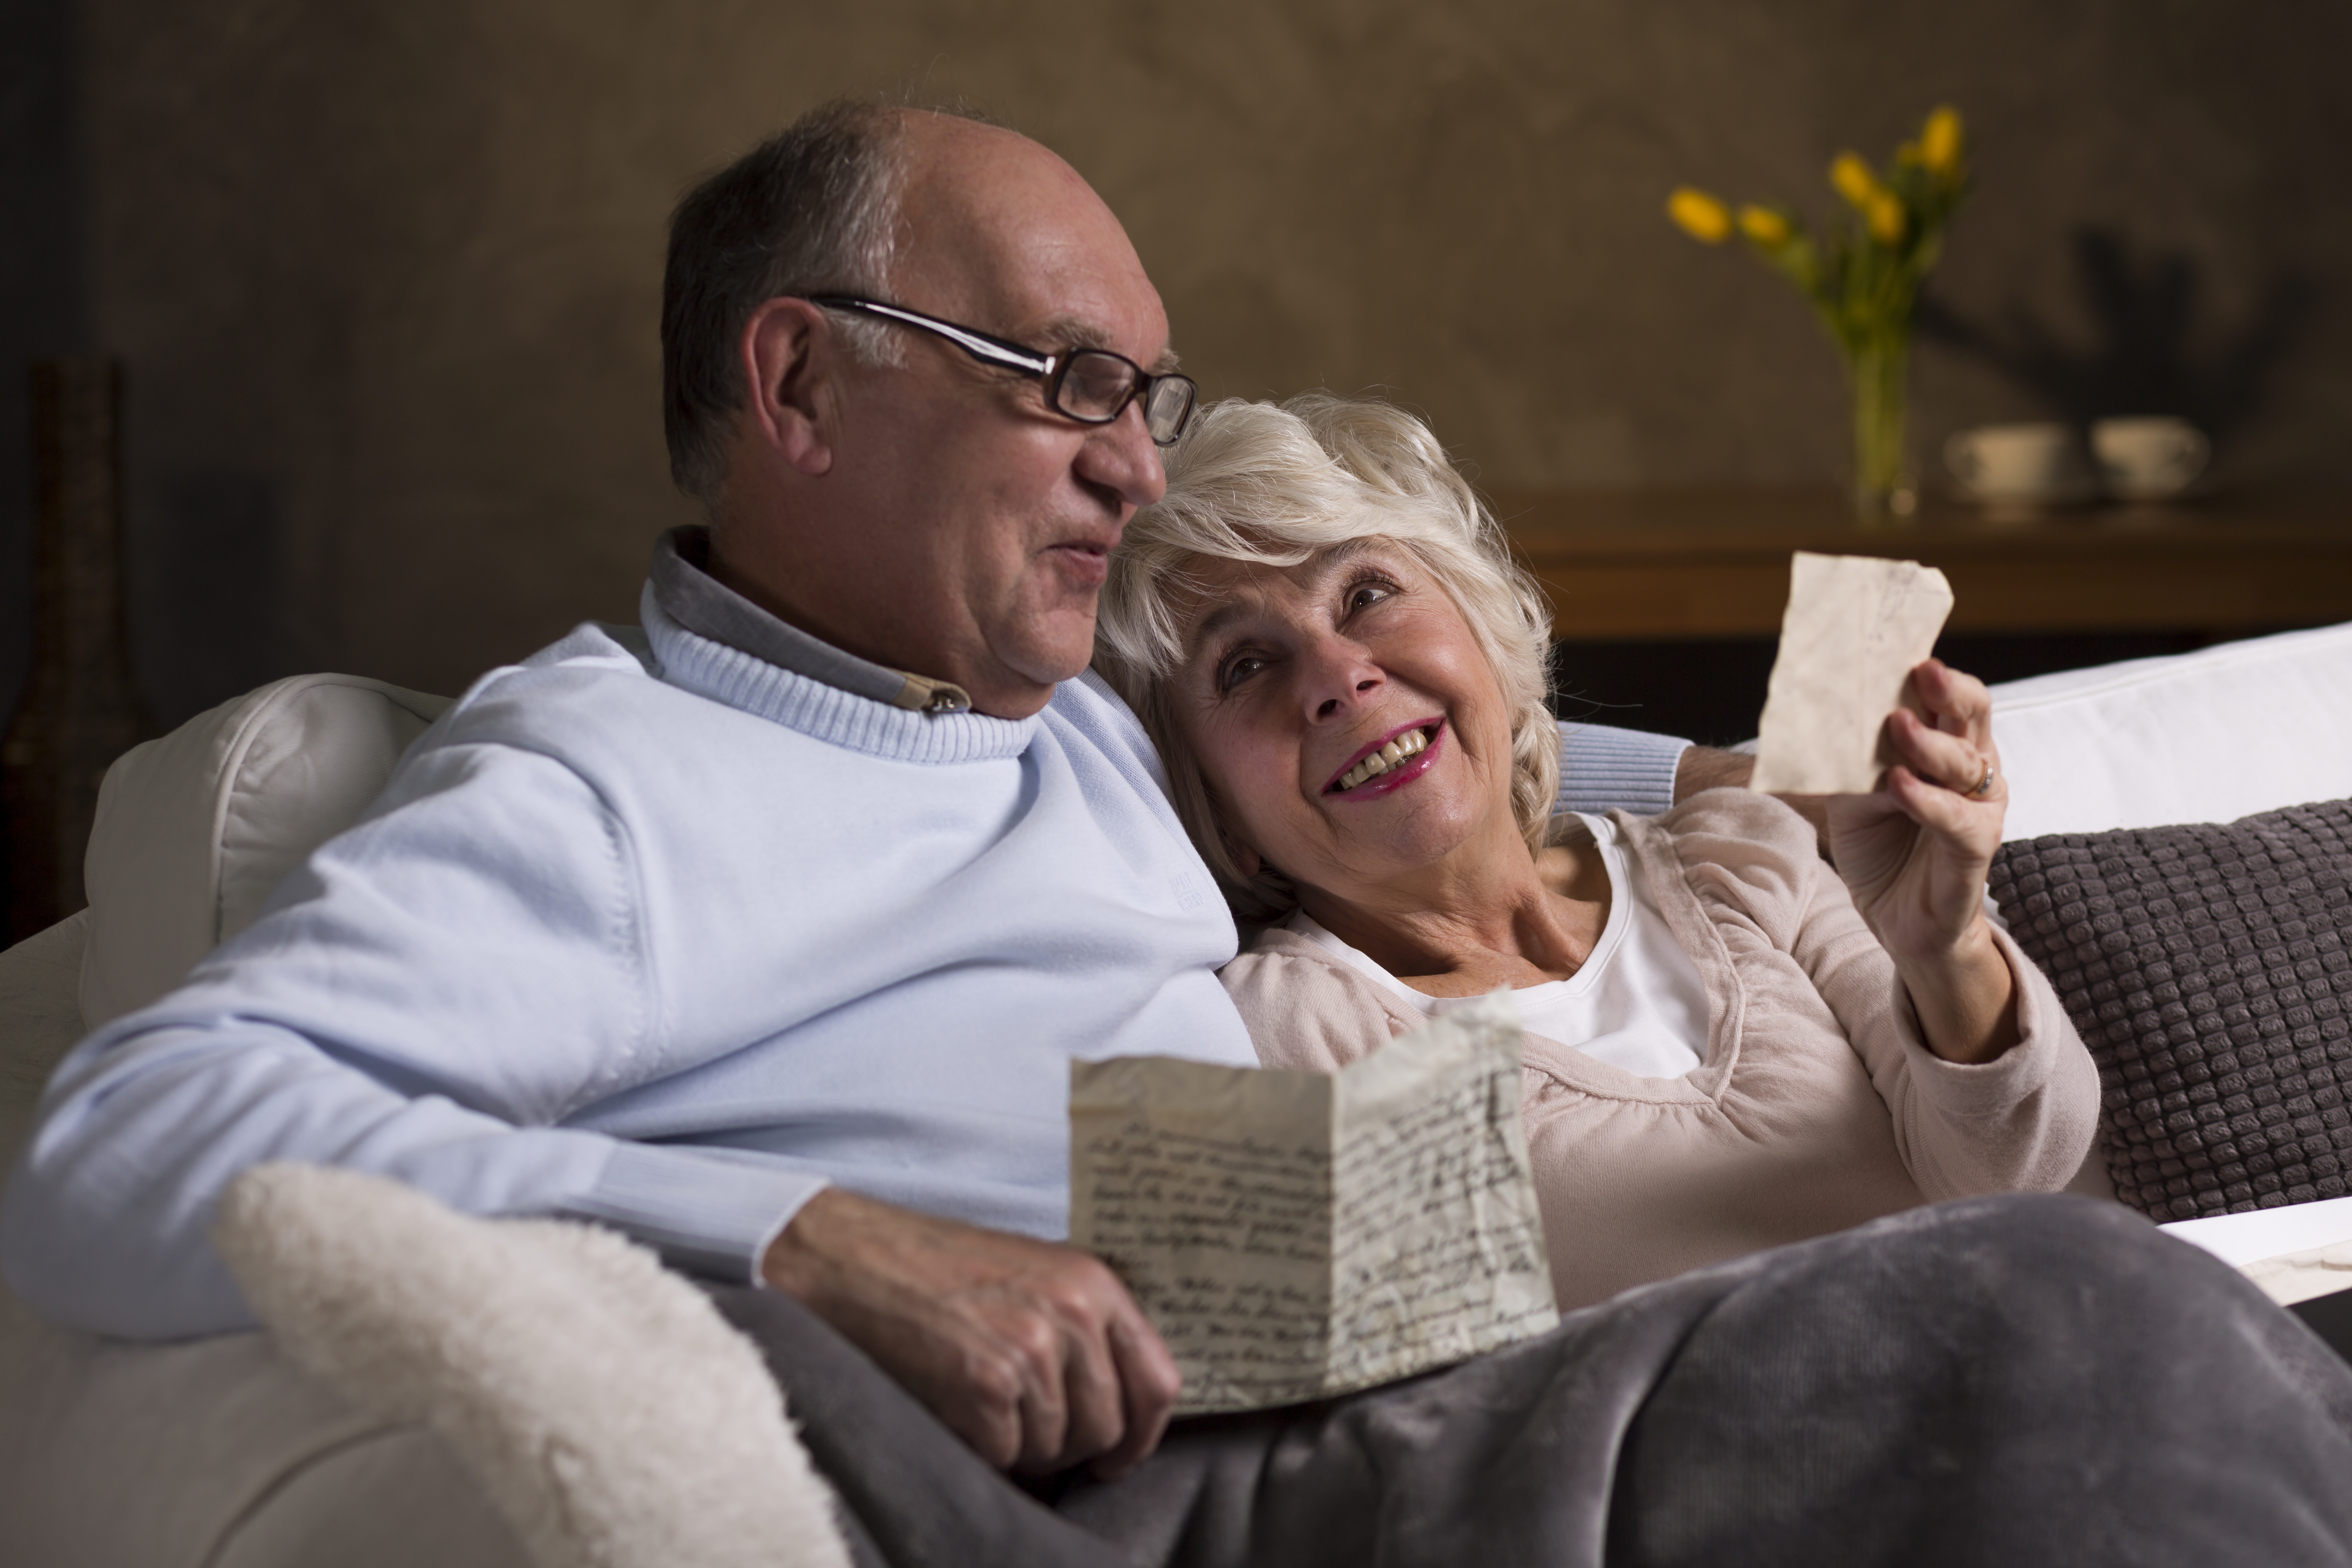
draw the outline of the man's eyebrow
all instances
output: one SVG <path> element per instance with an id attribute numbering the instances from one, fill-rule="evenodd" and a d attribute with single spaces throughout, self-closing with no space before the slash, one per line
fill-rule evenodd
<path id="1" fill-rule="evenodd" d="M 1041 331 L 1042 341 L 1058 347 L 1102 349 L 1118 353 L 1108 332 L 1097 324 L 1074 317 L 1056 317 L 1048 321 Z M 1172 348 L 1163 350 L 1155 359 L 1142 368 L 1154 376 L 1166 374 L 1177 368 L 1178 356 Z"/>
<path id="2" fill-rule="evenodd" d="M 1052 345 L 1077 348 L 1110 348 L 1108 333 L 1098 325 L 1076 317 L 1060 316 L 1050 319 L 1040 330 L 1041 340 Z"/>

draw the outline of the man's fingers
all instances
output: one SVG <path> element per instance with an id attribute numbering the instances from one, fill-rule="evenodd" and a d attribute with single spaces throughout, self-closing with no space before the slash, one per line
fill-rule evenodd
<path id="1" fill-rule="evenodd" d="M 1113 1479 L 1150 1456 L 1163 1436 L 1181 1386 L 1181 1375 L 1165 1343 L 1139 1311 L 1116 1319 L 1108 1328 L 1108 1343 L 1123 1394 L 1124 1433 L 1118 1446 L 1094 1460 L 1092 1468 L 1098 1479 Z"/>
<path id="2" fill-rule="evenodd" d="M 1117 1450 L 1128 1433 L 1126 1403 L 1114 1357 L 1105 1340 L 1106 1330 L 1074 1337 L 1065 1374 L 1068 1417 L 1062 1443 L 1051 1458 L 1051 1468 L 1057 1469 Z"/>
<path id="3" fill-rule="evenodd" d="M 1116 1278 L 1105 1268 L 1084 1297 L 1063 1304 L 1069 1334 L 1065 1376 L 1069 1418 L 1056 1468 L 1090 1459 L 1098 1476 L 1120 1474 L 1149 1455 L 1157 1446 L 1181 1384 L 1171 1355 Z"/>
<path id="4" fill-rule="evenodd" d="M 1066 1278 L 1046 1283 L 1039 1291 L 1037 1315 L 1024 1321 L 1024 1368 L 1030 1390 L 1023 1410 L 1023 1447 L 1017 1468 L 1045 1475 L 1104 1453 L 1119 1443 L 1126 1426 L 1118 1371 L 1108 1345 L 1106 1321 L 1120 1301 L 1115 1285 L 1090 1278 L 1088 1263 L 1078 1261 Z"/>
<path id="5" fill-rule="evenodd" d="M 1063 1374 L 1069 1336 L 1050 1310 L 1024 1312 L 999 1329 L 1018 1375 L 1019 1393 L 1015 1405 L 1019 1436 L 1012 1467 L 1034 1475 L 1050 1473 L 1063 1464 L 1071 1424 L 1069 1395 Z"/>
<path id="6" fill-rule="evenodd" d="M 1051 1474 L 1116 1450 L 1126 1435 L 1125 1402 L 1113 1358 L 1105 1341 L 1105 1330 L 1095 1324 L 1073 1324 L 1066 1341 L 1066 1362 L 1061 1373 L 1066 1415 L 1057 1433 L 1038 1423 L 1031 1427 L 1031 1445 L 1019 1468 L 1031 1474 Z"/>
<path id="7" fill-rule="evenodd" d="M 1024 1390 L 1013 1359 L 1000 1354 L 971 1353 L 947 1374 L 929 1379 L 908 1376 L 916 1368 L 902 1363 L 901 1375 L 941 1420 L 989 1464 L 1008 1469 L 1021 1458 L 1025 1447 Z"/>

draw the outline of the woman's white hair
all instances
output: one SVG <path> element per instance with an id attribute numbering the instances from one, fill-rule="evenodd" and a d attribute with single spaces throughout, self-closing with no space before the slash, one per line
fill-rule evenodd
<path id="1" fill-rule="evenodd" d="M 1210 560 L 1289 568 L 1350 543 L 1381 539 L 1407 550 L 1450 595 L 1486 656 L 1513 716 L 1512 810 L 1531 846 L 1540 845 L 1558 795 L 1559 735 L 1546 699 L 1551 609 L 1539 585 L 1513 561 L 1505 534 L 1423 421 L 1385 403 L 1312 393 L 1276 405 L 1228 399 L 1200 409 L 1182 440 L 1166 455 L 1167 494 L 1129 521 L 1100 599 L 1094 667 L 1138 712 L 1166 762 L 1178 815 L 1244 921 L 1277 920 L 1297 906 L 1296 891 L 1275 867 L 1244 877 L 1213 794 L 1174 718 L 1171 679 L 1184 658 L 1188 610 L 1206 589 L 1196 564 Z"/>

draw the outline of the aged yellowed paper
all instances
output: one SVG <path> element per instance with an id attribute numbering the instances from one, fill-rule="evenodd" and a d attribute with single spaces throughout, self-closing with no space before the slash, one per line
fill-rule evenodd
<path id="1" fill-rule="evenodd" d="M 1759 760 L 1748 787 L 1761 791 L 1803 794 L 1867 793 L 1874 788 L 1890 757 L 1884 745 L 1885 720 L 1898 706 L 1908 705 L 1907 673 L 1930 654 L 1954 599 L 1942 572 L 1906 561 L 1798 552 L 1793 556 L 1790 592 L 1760 725 Z"/>
<path id="2" fill-rule="evenodd" d="M 1441 1366 L 1549 1329 L 1558 1321 L 1521 1121 L 1518 1028 L 1507 1001 L 1493 999 L 1447 1014 L 1335 1075 L 1221 1068 L 1168 1058 L 1135 1058 L 1072 1065 L 1072 1240 L 1116 1268 L 1168 1343 L 1185 1379 L 1180 1414 L 1240 1410 L 1323 1398 Z"/>

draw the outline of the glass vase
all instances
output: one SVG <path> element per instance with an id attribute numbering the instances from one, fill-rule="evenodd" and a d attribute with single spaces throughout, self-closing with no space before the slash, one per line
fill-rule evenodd
<path id="1" fill-rule="evenodd" d="M 1847 363 L 1853 400 L 1854 450 L 1853 500 L 1856 518 L 1865 526 L 1906 520 L 1916 510 L 1916 491 L 1906 458 L 1909 335 L 1906 327 L 1880 329 L 1864 335 L 1852 346 Z"/>

